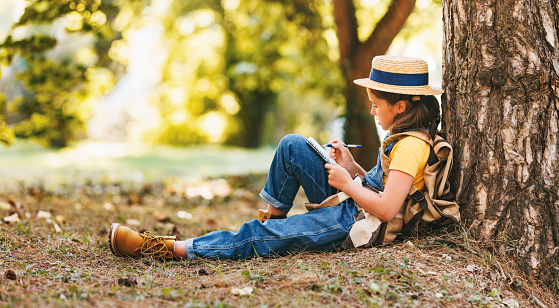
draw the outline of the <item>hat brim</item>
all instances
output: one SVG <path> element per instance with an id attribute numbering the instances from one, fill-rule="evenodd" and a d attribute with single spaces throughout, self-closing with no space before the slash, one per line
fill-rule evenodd
<path id="1" fill-rule="evenodd" d="M 435 87 L 427 85 L 423 86 L 404 86 L 390 85 L 376 82 L 368 78 L 364 78 L 360 79 L 357 79 L 353 81 L 356 84 L 365 87 L 380 91 L 403 94 L 414 95 L 438 95 L 444 92 L 442 89 Z"/>

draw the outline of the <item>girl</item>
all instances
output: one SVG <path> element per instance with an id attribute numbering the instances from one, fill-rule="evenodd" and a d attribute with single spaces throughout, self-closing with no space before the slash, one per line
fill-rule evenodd
<path id="1" fill-rule="evenodd" d="M 336 164 L 326 164 L 312 148 L 308 146 L 304 137 L 297 135 L 288 135 L 281 140 L 270 168 L 266 184 L 259 195 L 269 204 L 265 215 L 269 220 L 252 220 L 242 225 L 238 232 L 218 231 L 184 241 L 176 241 L 174 237 L 156 236 L 149 232 L 139 233 L 116 223 L 112 225 L 109 234 L 109 245 L 112 253 L 118 256 L 140 257 L 149 255 L 160 258 L 200 258 L 243 259 L 258 256 L 280 256 L 299 251 L 327 251 L 341 246 L 348 235 L 355 221 L 354 215 L 359 213 L 357 205 L 383 221 L 391 221 L 400 210 L 413 184 L 420 190 L 423 186 L 423 175 L 430 149 L 429 144 L 417 138 L 405 137 L 390 145 L 384 153 L 392 159 L 388 169 L 383 171 L 380 162 L 381 152 L 376 166 L 368 172 L 356 163 L 349 151 L 340 140 L 332 140 L 331 156 Z M 378 56 L 373 59 L 369 78 L 357 79 L 355 83 L 366 88 L 372 106 L 370 114 L 376 117 L 379 125 L 390 134 L 411 130 L 427 133 L 435 130 L 439 119 L 439 105 L 434 95 L 443 93 L 441 89 L 428 86 L 428 65 L 421 59 L 387 56 Z M 303 214 L 286 217 L 301 185 L 311 203 L 320 203 L 339 189 L 351 197 L 338 206 L 319 209 Z M 356 175 L 363 175 L 367 183 L 384 191 L 382 195 L 367 189 L 351 179 Z"/>

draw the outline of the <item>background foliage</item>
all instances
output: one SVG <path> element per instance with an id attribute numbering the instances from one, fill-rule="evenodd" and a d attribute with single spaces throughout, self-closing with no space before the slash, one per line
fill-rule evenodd
<path id="1" fill-rule="evenodd" d="M 145 141 L 178 144 L 218 143 L 252 147 L 276 143 L 285 133 L 296 132 L 323 140 L 331 138 L 324 125 L 344 116 L 344 84 L 339 67 L 338 43 L 331 1 L 219 0 L 27 0 L 23 13 L 0 46 L 0 59 L 5 77 L 0 87 L 0 141 L 8 145 L 17 137 L 31 139 L 46 146 L 64 147 L 72 140 L 84 138 L 94 103 L 110 93 L 127 72 L 130 60 L 131 32 L 144 27 L 157 26 L 159 35 L 157 47 L 163 53 L 157 86 L 148 97 L 156 124 L 141 131 L 141 138 Z M 390 5 L 388 0 L 356 1 L 359 37 L 365 38 Z M 426 26 L 433 16 L 432 7 L 440 7 L 440 1 L 423 0 L 402 32 L 400 40 L 406 40 Z"/>

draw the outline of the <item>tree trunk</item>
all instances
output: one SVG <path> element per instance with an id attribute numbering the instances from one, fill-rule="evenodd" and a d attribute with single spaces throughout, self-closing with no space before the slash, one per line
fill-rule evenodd
<path id="1" fill-rule="evenodd" d="M 357 35 L 357 22 L 355 14 L 355 7 L 353 1 L 343 0 L 333 0 L 334 14 L 337 27 L 337 34 L 340 51 L 340 64 L 346 83 L 345 99 L 346 97 L 345 134 L 345 141 L 351 143 L 362 144 L 364 149 L 353 152 L 354 157 L 358 163 L 366 169 L 372 168 L 375 164 L 380 144 L 374 119 L 370 114 L 370 104 L 365 90 L 361 87 L 354 84 L 352 80 L 368 77 L 371 69 L 371 60 L 375 56 L 384 54 L 388 49 L 395 36 L 397 35 L 415 6 L 415 0 L 393 0 L 384 16 L 377 24 L 373 32 L 364 42 L 360 42 Z"/>
<path id="2" fill-rule="evenodd" d="M 559 231 L 559 199 L 558 126 L 559 92 L 558 1 L 522 1 L 504 0 L 498 1 L 444 0 L 443 4 L 444 36 L 443 50 L 444 58 L 443 86 L 445 91 L 442 101 L 443 117 L 443 128 L 455 150 L 455 164 L 451 181 L 463 210 L 464 225 L 481 241 L 491 241 L 497 252 L 512 254 L 522 270 L 550 286 L 555 285 L 557 275 Z"/>

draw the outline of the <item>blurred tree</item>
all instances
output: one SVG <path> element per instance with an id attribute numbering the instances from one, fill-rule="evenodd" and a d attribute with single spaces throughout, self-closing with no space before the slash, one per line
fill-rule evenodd
<path id="1" fill-rule="evenodd" d="M 15 137 L 13 131 L 10 127 L 7 126 L 6 115 L 6 111 L 7 107 L 6 100 L 5 96 L 2 94 L 0 94 L 0 143 L 2 143 L 5 145 L 10 145 L 13 141 Z"/>
<path id="2" fill-rule="evenodd" d="M 393 40 L 397 35 L 415 6 L 415 0 L 392 0 L 386 12 L 365 40 L 360 40 L 358 36 L 358 26 L 355 6 L 353 1 L 341 0 L 333 0 L 334 14 L 337 27 L 337 35 L 339 43 L 340 55 L 339 62 L 346 84 L 345 96 L 346 100 L 345 128 L 345 139 L 357 144 L 361 144 L 371 151 L 359 151 L 354 154 L 357 161 L 364 166 L 374 166 L 376 162 L 376 154 L 370 152 L 379 148 L 380 144 L 374 120 L 370 115 L 370 105 L 366 92 L 361 87 L 357 87 L 353 84 L 353 80 L 369 76 L 371 65 L 371 61 L 374 56 L 385 54 Z"/>
<path id="3" fill-rule="evenodd" d="M 140 10 L 148 1 L 57 0 L 30 0 L 21 18 L 13 26 L 14 35 L 9 35 L 0 46 L 0 63 L 5 66 L 10 65 L 16 59 L 18 65 L 12 66 L 21 71 L 15 75 L 23 84 L 22 94 L 11 98 L 2 110 L 4 120 L 0 120 L 0 127 L 9 130 L 0 131 L 0 140 L 7 142 L 1 136 L 11 136 L 10 126 L 18 137 L 31 138 L 46 146 L 63 147 L 83 129 L 89 110 L 89 103 L 109 90 L 115 83 L 114 72 L 122 72 L 122 66 L 109 57 L 109 52 L 112 42 L 121 38 L 121 32 L 114 29 L 111 24 L 123 8 Z M 56 38 L 54 33 L 63 26 L 67 33 L 63 38 L 69 47 L 61 47 L 62 51 L 56 50 L 60 37 Z M 78 46 L 73 46 L 70 42 L 84 42 Z"/>
<path id="4" fill-rule="evenodd" d="M 163 74 L 163 87 L 156 101 L 163 120 L 163 127 L 158 135 L 159 140 L 172 143 L 223 142 L 252 147 L 261 145 L 270 119 L 268 115 L 281 108 L 270 121 L 277 121 L 286 110 L 283 100 L 295 98 L 293 104 L 303 109 L 310 101 L 303 93 L 314 90 L 322 94 L 325 109 L 333 113 L 332 105 L 347 102 L 345 110 L 345 139 L 366 145 L 369 150 L 356 152 L 357 159 L 366 166 L 373 166 L 379 144 L 374 122 L 369 114 L 369 104 L 365 91 L 353 84 L 351 80 L 369 75 L 371 59 L 376 55 L 385 53 L 414 7 L 416 1 L 406 0 L 377 0 L 364 6 L 359 0 L 356 7 L 352 1 L 248 0 L 174 1 L 164 19 L 169 55 Z M 433 17 L 424 9 L 402 35 L 408 38 L 429 25 Z M 333 64 L 336 60 L 346 81 L 345 100 L 340 98 L 344 82 L 340 77 L 340 71 Z M 313 118 L 294 113 L 287 115 L 307 121 Z M 422 7 L 426 8 L 433 1 L 423 1 Z"/>
<path id="5" fill-rule="evenodd" d="M 156 102 L 161 112 L 165 127 L 160 135 L 165 142 L 189 143 L 194 142 L 223 142 L 243 146 L 256 147 L 262 144 L 267 125 L 284 115 L 276 114 L 271 121 L 268 115 L 277 110 L 279 98 L 286 99 L 288 93 L 299 93 L 295 100 L 302 100 L 305 92 L 319 90 L 333 106 L 335 94 L 340 92 L 340 75 L 328 56 L 329 46 L 322 35 L 321 16 L 316 12 L 312 14 L 290 11 L 280 3 L 251 0 L 236 1 L 195 1 L 191 2 L 175 1 L 164 19 L 170 54 L 163 75 L 164 88 Z"/>

